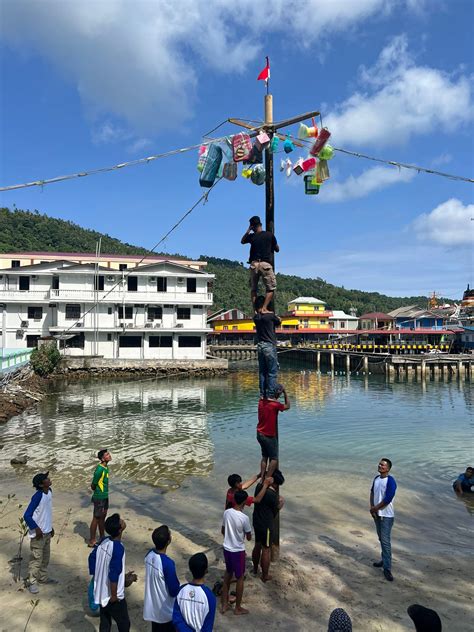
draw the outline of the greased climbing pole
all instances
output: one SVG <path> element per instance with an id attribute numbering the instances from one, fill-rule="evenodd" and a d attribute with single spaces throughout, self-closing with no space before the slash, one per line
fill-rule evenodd
<path id="1" fill-rule="evenodd" d="M 276 135 L 284 141 L 285 137 L 278 134 L 279 130 L 286 127 L 314 117 L 319 116 L 319 112 L 315 111 L 299 115 L 295 117 L 283 120 L 276 123 L 273 122 L 273 96 L 268 93 L 268 81 L 267 84 L 267 93 L 264 98 L 264 123 L 258 126 L 252 126 L 242 120 L 231 118 L 227 121 L 250 130 L 255 133 L 261 130 L 265 131 L 272 141 L 274 135 Z M 266 230 L 275 233 L 275 211 L 274 188 L 274 169 L 273 152 L 270 144 L 265 150 L 265 224 Z M 272 561 L 276 561 L 279 557 L 280 531 L 279 513 L 275 520 L 275 536 L 272 545 Z M 272 252 L 272 262 L 273 270 L 275 271 L 274 256 Z M 295 140 L 292 142 L 298 146 L 302 147 L 302 144 Z M 270 309 L 274 310 L 273 301 L 271 302 Z"/>

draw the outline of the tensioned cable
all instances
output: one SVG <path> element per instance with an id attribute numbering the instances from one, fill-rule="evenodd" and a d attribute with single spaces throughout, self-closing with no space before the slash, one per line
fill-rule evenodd
<path id="1" fill-rule="evenodd" d="M 163 243 L 172 232 L 177 229 L 180 224 L 186 219 L 201 202 L 207 203 L 209 194 L 220 181 L 222 179 L 218 179 L 214 183 L 181 217 L 167 232 L 141 259 L 136 265 L 135 268 L 131 268 L 119 278 L 119 279 L 103 296 L 93 303 L 91 307 L 87 310 L 66 329 L 62 330 L 57 336 L 59 339 L 65 335 L 80 322 L 83 321 L 84 317 L 91 312 L 99 304 L 111 294 L 119 285 L 123 284 L 125 280 L 131 273 L 136 272 L 136 268 L 152 253 L 157 249 L 159 245 Z"/>
<path id="2" fill-rule="evenodd" d="M 115 171 L 124 168 L 148 163 L 160 159 L 198 149 L 201 145 L 210 143 L 223 141 L 227 136 L 219 138 L 212 139 L 190 146 L 176 149 L 150 156 L 110 166 L 75 173 L 48 179 L 37 180 L 25 183 L 18 184 L 0 187 L 0 192 L 4 192 L 37 186 L 42 187 L 46 185 L 84 177 L 101 173 Z M 416 171 L 447 178 L 453 180 L 474 183 L 474 179 L 466 177 L 439 171 L 416 165 L 383 159 L 356 152 L 334 147 L 334 150 L 355 157 L 373 161 L 405 169 L 411 169 Z M 222 126 L 227 121 L 223 121 L 204 136 L 205 139 L 214 131 Z M 312 141 L 299 140 L 307 145 Z M 296 139 L 292 134 L 287 134 L 290 138 Z M 258 122 L 248 119 L 240 119 L 251 122 Z M 253 129 L 257 130 L 258 126 Z M 254 131 L 251 135 L 255 135 Z"/>

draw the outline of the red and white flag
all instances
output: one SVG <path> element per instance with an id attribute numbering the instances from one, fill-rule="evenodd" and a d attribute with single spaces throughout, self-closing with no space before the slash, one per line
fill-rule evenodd
<path id="1" fill-rule="evenodd" d="M 270 67 L 269 58 L 267 55 L 266 60 L 266 64 L 265 68 L 261 71 L 257 78 L 257 80 L 263 80 L 267 83 L 270 78 Z"/>

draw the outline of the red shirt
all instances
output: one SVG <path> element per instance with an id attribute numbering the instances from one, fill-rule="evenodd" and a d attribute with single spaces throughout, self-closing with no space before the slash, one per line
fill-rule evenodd
<path id="1" fill-rule="evenodd" d="M 285 406 L 277 401 L 264 399 L 260 399 L 258 407 L 258 419 L 257 432 L 269 437 L 275 437 L 277 433 L 276 429 L 279 412 L 285 410 Z"/>
<path id="2" fill-rule="evenodd" d="M 229 488 L 226 495 L 226 501 L 225 508 L 227 509 L 236 507 L 236 503 L 235 502 L 234 497 L 236 490 L 232 489 L 234 488 Z M 254 497 L 249 495 L 245 503 L 245 506 L 250 506 L 252 505 L 254 501 Z"/>

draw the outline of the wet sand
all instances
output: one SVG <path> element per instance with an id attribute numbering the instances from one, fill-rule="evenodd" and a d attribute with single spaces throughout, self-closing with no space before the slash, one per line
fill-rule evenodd
<path id="1" fill-rule="evenodd" d="M 248 569 L 243 604 L 251 613 L 244 617 L 216 614 L 215 630 L 259 632 L 265 627 L 288 632 L 326 630 L 329 614 L 334 607 L 344 607 L 352 617 L 354 630 L 362 632 L 400 632 L 415 629 L 405 610 L 411 603 L 419 603 L 437 610 L 443 622 L 443 629 L 450 632 L 465 631 L 474 614 L 471 577 L 474 558 L 471 523 L 466 514 L 467 506 L 454 497 L 436 507 L 436 498 L 415 493 L 400 484 L 396 500 L 396 521 L 392 534 L 394 583 L 387 583 L 380 569 L 372 568 L 372 562 L 379 558 L 379 549 L 367 505 L 369 480 L 356 474 L 338 479 L 333 476 L 288 478 L 282 492 L 287 502 L 281 516 L 281 555 L 279 563 L 272 565 L 273 581 L 265 584 L 250 574 L 251 543 L 247 543 Z M 118 510 L 129 524 L 123 539 L 126 550 L 127 569 L 137 572 L 140 580 L 126 591 L 133 631 L 149 630 L 151 626 L 142 620 L 143 593 L 143 557 L 151 545 L 151 531 L 159 524 L 168 524 L 174 535 L 168 553 L 175 559 L 180 580 L 188 580 L 187 559 L 196 551 L 205 551 L 210 561 L 208 583 L 211 587 L 223 574 L 222 538 L 220 528 L 225 490 L 212 476 L 187 481 L 179 490 L 168 493 L 146 486 L 120 484 L 111 479 L 111 512 Z M 87 558 L 89 551 L 85 543 L 91 516 L 90 496 L 86 491 L 62 489 L 59 474 L 52 472 L 54 495 L 54 523 L 56 534 L 52 544 L 50 574 L 61 582 L 59 586 L 43 586 L 27 630 L 38 632 L 63 631 L 91 632 L 98 629 L 98 618 L 91 616 L 87 606 Z M 10 473 L 2 472 L 4 480 L 0 509 L 0 593 L 1 631 L 23 631 L 31 606 L 32 595 L 14 580 L 14 559 L 18 546 L 18 521 L 33 491 Z M 26 541 L 21 577 L 26 576 L 29 546 Z M 17 494 L 3 511 L 8 493 Z"/>

